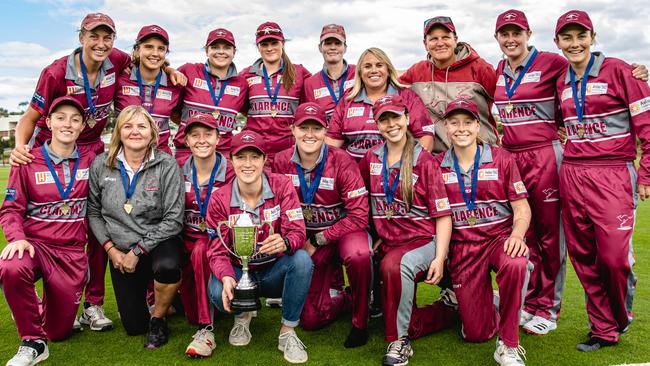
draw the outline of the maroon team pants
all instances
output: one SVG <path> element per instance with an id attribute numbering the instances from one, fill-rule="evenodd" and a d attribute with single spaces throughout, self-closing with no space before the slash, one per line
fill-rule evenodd
<path id="1" fill-rule="evenodd" d="M 207 252 L 208 238 L 197 240 L 184 239 L 184 249 L 186 260 L 182 272 L 182 277 L 180 290 L 180 297 L 188 322 L 192 324 L 207 325 L 212 324 L 212 313 L 210 303 L 208 299 L 207 290 L 208 283 L 211 272 L 207 258 Z"/>
<path id="2" fill-rule="evenodd" d="M 366 231 L 359 231 L 344 235 L 340 240 L 317 249 L 312 256 L 314 267 L 311 284 L 301 316 L 301 324 L 304 329 L 311 330 L 320 328 L 332 322 L 342 313 L 351 308 L 352 312 L 352 326 L 361 329 L 366 329 L 368 321 L 368 311 L 369 293 L 372 280 L 372 239 Z M 340 293 L 341 263 L 345 266 L 350 288 Z"/>
<path id="3" fill-rule="evenodd" d="M 450 249 L 450 268 L 454 291 L 458 300 L 459 310 L 462 326 L 462 334 L 464 339 L 471 342 L 484 342 L 491 338 L 497 333 L 507 347 L 518 347 L 519 315 L 526 289 L 528 261 L 526 257 L 520 257 L 512 258 L 504 252 L 504 243 L 507 237 L 501 236 L 484 243 L 462 243 L 452 242 Z M 496 272 L 496 279 L 499 295 L 499 311 L 495 310 L 491 274 L 492 270 Z"/>
<path id="4" fill-rule="evenodd" d="M 0 260 L 0 279 L 6 300 L 11 310 L 20 336 L 22 340 L 46 339 L 55 341 L 64 339 L 71 333 L 73 324 L 79 305 L 88 268 L 86 255 L 81 247 L 56 247 L 36 242 L 31 242 L 35 250 L 34 258 L 30 258 L 29 254 L 25 252 L 22 259 L 18 259 L 17 253 L 11 260 Z M 43 281 L 43 310 L 39 312 L 39 299 L 35 291 L 35 284 L 41 277 Z"/>
<path id="5" fill-rule="evenodd" d="M 598 165 L 594 162 L 580 161 L 564 161 L 560 173 L 560 182 L 562 205 L 562 216 L 567 243 L 568 252 L 578 277 L 586 293 L 586 307 L 591 327 L 591 335 L 606 340 L 616 342 L 620 333 L 625 330 L 632 320 L 632 305 L 636 282 L 632 267 L 635 261 L 632 249 L 632 236 L 635 222 L 636 194 L 636 172 L 632 162 L 615 165 Z"/>

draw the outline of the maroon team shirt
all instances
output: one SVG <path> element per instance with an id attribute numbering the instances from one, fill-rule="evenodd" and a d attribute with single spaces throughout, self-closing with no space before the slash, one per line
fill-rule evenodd
<path id="1" fill-rule="evenodd" d="M 311 206 L 313 213 L 311 219 L 304 217 L 309 236 L 322 231 L 327 241 L 336 241 L 346 234 L 366 229 L 368 221 L 368 211 L 367 192 L 357 164 L 345 151 L 324 144 L 321 150 L 321 155 L 313 168 L 307 170 L 303 169 L 305 180 L 308 185 L 313 181 L 316 168 L 322 159 L 324 149 L 327 149 L 327 156 L 322 176 Z M 273 171 L 288 176 L 291 180 L 300 199 L 303 209 L 307 207 L 301 194 L 300 183 L 295 164 L 300 164 L 300 158 L 295 146 L 277 154 L 273 164 Z"/>
<path id="2" fill-rule="evenodd" d="M 453 158 L 451 154 L 453 148 L 442 154 L 437 155 L 436 160 L 440 162 L 440 172 L 452 210 L 452 218 L 453 222 L 452 241 L 462 243 L 471 242 L 480 243 L 488 241 L 502 235 L 510 235 L 513 223 L 513 213 L 510 202 L 528 197 L 526 189 L 512 155 L 504 149 L 484 144 L 482 148 L 477 176 L 477 183 L 475 207 L 473 212 L 477 220 L 474 226 L 469 225 L 467 219 L 470 215 L 458 185 L 458 176 L 454 168 Z M 471 191 L 471 167 L 470 171 L 462 171 L 461 175 L 464 180 L 465 188 L 469 198 Z"/>
<path id="3" fill-rule="evenodd" d="M 360 95 L 350 101 L 345 94 L 336 108 L 329 122 L 327 136 L 333 139 L 344 141 L 343 147 L 354 159 L 360 160 L 368 150 L 383 142 L 383 138 L 376 125 L 373 114 L 373 103 L 368 97 L 363 88 Z M 408 89 L 398 89 L 389 83 L 387 90 L 387 95 L 400 95 L 404 100 L 409 112 L 409 130 L 417 139 L 427 135 L 433 136 L 434 127 L 427 111 L 420 98 L 415 93 Z"/>
<path id="4" fill-rule="evenodd" d="M 423 243 L 431 242 L 436 232 L 435 218 L 451 215 L 450 207 L 438 167 L 433 157 L 419 143 L 414 147 L 413 166 L 413 203 L 410 212 L 406 212 L 406 206 L 401 197 L 400 185 L 397 187 L 392 204 L 393 212 L 391 219 L 385 217 L 388 206 L 383 187 L 382 165 L 385 158 L 382 144 L 367 152 L 359 164 L 360 169 L 366 185 L 370 191 L 370 208 L 375 230 L 386 246 L 393 247 L 411 244 L 416 242 Z M 400 161 L 389 168 L 389 186 L 397 178 L 398 168 L 402 167 Z"/>
<path id="5" fill-rule="evenodd" d="M 321 72 L 318 72 L 305 80 L 304 87 L 304 102 L 314 102 L 320 105 L 326 112 L 327 122 L 331 119 L 336 105 L 326 85 Z M 341 81 L 344 93 L 352 88 L 355 82 L 355 73 L 356 69 L 355 65 L 349 65 L 344 59 L 344 70 L 340 77 L 336 80 L 331 78 L 327 72 L 325 65 L 322 70 L 326 73 L 328 82 L 337 98 L 338 98 L 341 88 Z M 346 70 L 347 72 L 345 80 L 341 80 Z M 341 99 L 345 97 L 343 95 Z"/>
<path id="6" fill-rule="evenodd" d="M 76 159 L 80 159 L 72 189 L 67 199 L 63 200 L 45 161 L 40 148 L 33 149 L 34 160 L 29 164 L 11 168 L 4 202 L 0 211 L 0 223 L 7 241 L 27 240 L 60 247 L 74 247 L 82 251 L 87 242 L 86 203 L 88 192 L 88 178 L 89 168 L 95 156 L 92 152 L 88 151 L 81 157 L 76 146 L 70 158 L 60 158 L 46 145 L 47 151 L 64 190 L 70 181 Z M 64 214 L 61 209 L 64 203 L 70 207 L 68 213 Z"/>
<path id="7" fill-rule="evenodd" d="M 248 85 L 245 79 L 237 74 L 236 66 L 232 62 L 224 80 L 210 73 L 210 82 L 217 98 L 227 79 L 227 84 L 222 97 L 217 106 L 215 106 L 206 81 L 204 70 L 206 64 L 195 63 L 182 65 L 178 70 L 184 74 L 188 80 L 187 85 L 182 89 L 181 122 L 178 131 L 174 138 L 174 146 L 178 149 L 186 149 L 184 127 L 189 118 L 198 113 L 211 113 L 219 111 L 217 122 L 220 138 L 217 150 L 229 157 L 232 135 L 236 120 L 236 115 L 244 109 L 247 99 Z"/>
<path id="8" fill-rule="evenodd" d="M 561 119 L 560 113 L 556 113 L 559 100 L 556 93 L 558 79 L 566 69 L 568 62 L 558 54 L 539 51 L 510 100 L 506 94 L 504 72 L 508 77 L 508 85 L 512 86 L 524 67 L 530 59 L 535 49 L 530 46 L 528 55 L 513 73 L 506 60 L 501 60 L 497 68 L 497 80 L 494 98 L 503 128 L 502 144 L 510 151 L 515 151 L 548 145 L 558 138 L 557 133 L 558 123 Z"/>
<path id="9" fill-rule="evenodd" d="M 571 160 L 588 160 L 593 163 L 612 163 L 635 160 L 637 155 L 636 146 L 636 137 L 641 140 L 642 156 L 640 162 L 638 183 L 650 185 L 650 87 L 647 82 L 634 79 L 631 71 L 633 67 L 618 59 L 606 57 L 601 53 L 595 52 L 597 56 L 588 76 L 585 109 L 582 124 L 578 121 L 567 67 L 557 83 L 557 92 L 561 99 L 561 107 L 568 139 L 564 151 L 564 158 Z M 577 77 L 578 94 L 582 87 Z"/>
<path id="10" fill-rule="evenodd" d="M 37 147 L 51 138 L 51 133 L 45 122 L 51 103 L 58 97 L 70 95 L 77 99 L 85 109 L 84 118 L 87 122 L 91 118 L 97 122 L 93 127 L 87 123 L 76 143 L 81 146 L 98 141 L 107 122 L 110 107 L 114 97 L 117 84 L 117 79 L 123 71 L 129 64 L 131 60 L 129 55 L 119 50 L 114 48 L 109 55 L 102 63 L 94 85 L 91 85 L 92 101 L 95 106 L 95 112 L 91 115 L 84 87 L 83 77 L 75 70 L 74 59 L 82 48 L 77 48 L 69 56 L 65 56 L 55 61 L 41 72 L 30 106 L 40 113 L 41 117 L 37 122 L 38 133 L 35 132 Z M 103 153 L 103 144 L 102 149 L 95 153 Z"/>
<path id="11" fill-rule="evenodd" d="M 282 76 L 281 69 L 269 75 L 269 81 L 272 90 L 267 94 L 262 67 L 262 59 L 258 59 L 253 65 L 244 69 L 240 74 L 247 80 L 249 104 L 248 117 L 245 129 L 253 131 L 264 137 L 266 142 L 266 151 L 271 162 L 275 154 L 293 145 L 293 137 L 289 128 L 295 118 L 295 110 L 301 102 L 304 80 L 312 75 L 300 64 L 294 64 L 296 74 L 293 87 L 287 93 L 281 82 Z M 273 118 L 271 99 L 268 94 L 272 95 L 277 85 L 281 85 L 276 103 L 277 115 Z"/>
<path id="12" fill-rule="evenodd" d="M 272 173 L 264 173 L 263 178 L 262 197 L 255 208 L 246 207 L 238 191 L 236 178 L 222 188 L 218 190 L 211 196 L 207 216 L 208 234 L 210 238 L 210 242 L 207 255 L 212 273 L 221 281 L 226 275 L 235 278 L 233 266 L 241 266 L 239 259 L 232 257 L 220 241 L 216 233 L 220 221 L 235 222 L 243 214 L 250 215 L 252 222 L 258 224 L 265 222 L 271 223 L 274 233 L 278 233 L 288 240 L 291 254 L 303 247 L 306 240 L 305 225 L 299 199 L 289 179 L 283 175 Z M 258 255 L 249 263 L 249 268 L 253 270 L 270 265 L 282 254 L 274 255 Z M 261 243 L 269 234 L 268 225 L 264 225 L 259 231 L 257 248 L 261 247 Z M 221 226 L 221 234 L 226 244 L 231 245 L 231 231 L 225 226 Z"/>

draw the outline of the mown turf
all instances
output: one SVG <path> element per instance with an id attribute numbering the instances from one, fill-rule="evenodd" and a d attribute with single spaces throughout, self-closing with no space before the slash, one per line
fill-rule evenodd
<path id="1" fill-rule="evenodd" d="M 173 317 L 170 322 L 172 331 L 170 343 L 160 349 L 151 351 L 143 349 L 143 337 L 128 337 L 119 323 L 110 278 L 107 276 L 105 308 L 109 317 L 115 321 L 117 329 L 104 333 L 97 333 L 87 330 L 65 341 L 50 344 L 51 357 L 43 364 L 58 365 L 273 365 L 286 364 L 277 348 L 277 333 L 279 328 L 280 310 L 264 308 L 252 323 L 253 340 L 249 346 L 238 348 L 228 345 L 227 336 L 232 324 L 232 317 L 221 317 L 216 324 L 217 348 L 213 357 L 205 360 L 187 359 L 183 353 L 195 330 L 180 317 Z M 584 295 L 572 268 L 568 268 L 567 283 L 559 329 L 544 337 L 535 337 L 521 333 L 521 342 L 527 351 L 528 365 L 604 365 L 645 362 L 650 361 L 649 327 L 650 311 L 650 204 L 642 202 L 637 213 L 638 219 L 635 232 L 636 273 L 639 280 L 634 303 L 635 319 L 628 333 L 622 336 L 619 346 L 588 354 L 575 351 L 575 344 L 585 339 L 588 331 L 586 314 L 584 310 Z M 370 323 L 371 338 L 367 346 L 351 350 L 344 349 L 342 344 L 351 324 L 349 314 L 323 330 L 313 332 L 297 331 L 308 348 L 310 365 L 379 365 L 387 344 L 383 340 L 383 325 L 381 320 L 372 319 Z M 416 340 L 413 345 L 415 353 L 411 360 L 411 365 L 493 365 L 494 341 L 478 344 L 464 343 L 460 336 L 460 326 L 456 328 Z M 10 358 L 16 351 L 19 339 L 3 295 L 0 296 L 0 362 Z M 420 284 L 418 302 L 423 304 L 437 297 L 437 288 Z M 0 200 L 4 199 L 7 169 L 0 167 Z M 0 236 L 0 248 L 5 246 L 4 237 Z"/>

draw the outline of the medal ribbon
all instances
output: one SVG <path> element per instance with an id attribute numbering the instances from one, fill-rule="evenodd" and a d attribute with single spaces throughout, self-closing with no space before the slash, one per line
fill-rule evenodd
<path id="1" fill-rule="evenodd" d="M 217 153 L 215 163 L 211 172 L 211 174 L 208 182 L 206 195 L 204 201 L 201 201 L 201 188 L 198 182 L 197 174 L 193 159 L 191 164 L 192 178 L 192 182 L 195 194 L 197 204 L 199 208 L 200 215 L 205 219 L 206 217 L 208 205 L 212 192 L 212 188 L 215 180 L 216 174 L 221 163 L 221 156 Z"/>
<path id="2" fill-rule="evenodd" d="M 70 193 L 74 184 L 79 163 L 81 157 L 79 155 L 77 158 L 74 165 L 70 179 L 70 181 L 64 192 L 63 186 L 61 182 L 58 177 L 57 173 L 53 165 L 46 148 L 44 143 L 41 148 L 42 154 L 49 170 L 52 176 L 58 190 L 62 200 L 66 200 Z"/>
<path id="3" fill-rule="evenodd" d="M 348 67 L 346 69 L 339 79 L 339 93 L 338 98 L 336 95 L 330 83 L 330 80 L 325 71 L 326 70 L 321 70 L 321 75 L 324 82 L 336 106 L 344 93 L 344 83 L 345 83 L 348 71 Z"/>
<path id="4" fill-rule="evenodd" d="M 222 82 L 221 85 L 218 97 L 214 94 L 216 93 L 214 88 L 211 83 L 210 76 L 207 65 L 204 65 L 204 74 L 208 88 L 209 91 L 213 101 L 213 103 L 217 108 L 219 103 L 223 96 L 229 81 L 228 79 Z"/>
<path id="5" fill-rule="evenodd" d="M 458 159 L 454 151 L 452 151 L 452 155 L 454 164 L 454 168 L 457 175 L 457 179 L 460 190 L 467 209 L 471 212 L 474 210 L 475 206 L 477 186 L 477 179 L 480 161 L 480 148 L 478 145 L 477 148 L 474 160 L 474 165 L 471 178 L 471 197 L 468 197 L 465 188 L 464 180 L 459 166 Z"/>
<path id="6" fill-rule="evenodd" d="M 509 77 L 505 74 L 505 64 L 504 67 L 503 74 L 505 83 L 504 87 L 509 100 L 511 99 L 515 91 L 520 84 L 527 71 L 528 71 L 536 57 L 538 53 L 537 49 L 533 49 L 533 51 L 529 59 L 519 74 L 514 82 L 510 88 L 508 85 L 508 81 Z"/>
<path id="7" fill-rule="evenodd" d="M 278 96 L 278 95 L 280 88 L 280 81 L 278 80 L 275 87 L 272 97 L 271 92 L 271 84 L 270 79 L 265 66 L 266 65 L 262 64 L 262 68 L 263 72 L 267 95 L 271 100 L 271 104 L 274 108 L 275 107 Z M 283 71 L 283 66 L 282 65 L 279 71 L 280 75 Z"/>
<path id="8" fill-rule="evenodd" d="M 386 145 L 384 145 L 384 156 L 382 164 L 382 170 L 383 188 L 386 198 L 386 200 L 389 205 L 392 204 L 397 187 L 399 182 L 399 176 L 402 168 L 398 168 L 396 176 L 389 189 L 389 172 L 387 166 L 388 154 Z"/>
<path id="9" fill-rule="evenodd" d="M 83 78 L 85 92 L 90 113 L 91 117 L 94 114 L 95 110 L 94 104 L 93 106 L 91 89 L 86 67 L 83 61 L 83 53 L 80 49 L 80 67 Z M 99 90 L 99 85 L 96 91 L 98 94 Z"/>
<path id="10" fill-rule="evenodd" d="M 140 169 L 135 173 L 133 178 L 130 183 L 130 186 L 127 182 L 128 177 L 123 163 L 122 161 L 118 161 L 120 169 L 121 177 L 124 190 L 127 201 L 129 201 L 132 196 L 134 192 L 137 180 L 141 171 Z"/>
<path id="11" fill-rule="evenodd" d="M 581 85 L 581 100 L 578 100 L 577 91 L 577 87 L 575 79 L 575 72 L 572 67 L 569 67 L 569 71 L 572 93 L 574 104 L 576 111 L 578 122 L 582 122 L 583 118 L 586 101 L 587 83 L 588 76 L 593 65 L 595 60 L 594 54 L 592 53 L 588 64 L 580 83 Z"/>
<path id="12" fill-rule="evenodd" d="M 297 174 L 299 178 L 301 194 L 306 205 L 311 205 L 314 199 L 316 191 L 317 191 L 322 177 L 327 156 L 327 146 L 324 146 L 322 158 L 316 169 L 314 178 L 309 186 L 307 186 L 306 179 L 302 168 L 299 164 L 295 163 Z"/>
<path id="13" fill-rule="evenodd" d="M 156 78 L 155 84 L 151 98 L 151 105 L 147 112 L 152 113 L 156 97 L 157 97 L 157 93 L 161 80 L 162 74 L 160 70 Z M 142 106 L 145 102 L 145 96 L 144 91 L 143 84 L 140 72 L 139 67 L 136 67 L 135 71 L 138 84 L 139 88 L 139 94 Z"/>

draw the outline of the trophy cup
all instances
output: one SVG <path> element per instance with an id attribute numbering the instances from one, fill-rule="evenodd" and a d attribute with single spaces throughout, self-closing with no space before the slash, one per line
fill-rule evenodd
<path id="1" fill-rule="evenodd" d="M 260 225 L 254 225 L 248 215 L 242 215 L 234 222 L 223 221 L 218 223 L 216 232 L 221 242 L 231 255 L 235 256 L 241 260 L 243 273 L 234 290 L 234 297 L 230 306 L 234 312 L 245 312 L 254 311 L 260 309 L 261 305 L 258 294 L 258 287 L 248 274 L 248 264 L 251 258 L 257 254 L 256 249 L 258 234 L 258 230 L 265 224 L 269 225 L 269 235 L 273 235 L 273 229 L 270 223 L 265 222 Z M 232 231 L 232 250 L 223 240 L 220 229 L 222 225 L 228 226 Z"/>

